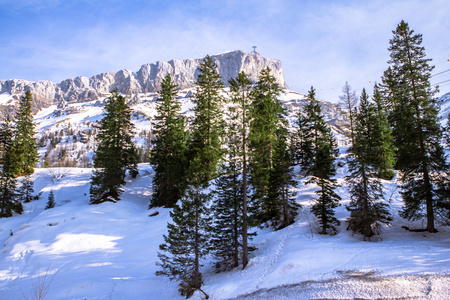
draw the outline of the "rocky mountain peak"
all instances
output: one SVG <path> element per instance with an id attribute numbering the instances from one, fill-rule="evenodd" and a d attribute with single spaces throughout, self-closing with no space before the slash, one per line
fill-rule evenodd
<path id="1" fill-rule="evenodd" d="M 119 92 L 130 96 L 134 94 L 156 92 L 160 87 L 160 82 L 167 74 L 171 74 L 175 82 L 181 89 L 193 87 L 198 75 L 197 69 L 204 58 L 197 59 L 173 60 L 166 62 L 159 61 L 151 64 L 145 64 L 136 72 L 124 69 L 115 73 L 111 72 L 103 73 L 89 77 L 81 76 L 64 80 L 59 83 L 44 81 L 33 82 L 20 79 L 0 80 L 0 93 L 18 97 L 27 90 L 31 90 L 44 106 L 54 104 L 58 104 L 62 101 L 69 103 L 95 100 L 108 94 L 110 90 L 117 88 Z M 217 65 L 224 82 L 227 85 L 229 79 L 236 76 L 242 71 L 249 75 L 252 80 L 256 81 L 260 71 L 264 68 L 269 67 L 277 81 L 283 88 L 287 88 L 285 83 L 281 61 L 273 59 L 265 58 L 254 52 L 247 53 L 239 50 L 219 54 L 211 56 Z"/>

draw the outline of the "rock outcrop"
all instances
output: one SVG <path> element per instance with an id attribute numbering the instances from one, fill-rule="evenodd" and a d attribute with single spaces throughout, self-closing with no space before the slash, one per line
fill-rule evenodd
<path id="1" fill-rule="evenodd" d="M 90 78 L 81 76 L 64 80 L 59 84 L 47 81 L 32 82 L 20 79 L 4 80 L 0 81 L 0 93 L 6 93 L 18 97 L 27 90 L 31 90 L 40 101 L 41 105 L 91 101 L 107 95 L 111 89 L 117 88 L 119 92 L 130 96 L 136 94 L 154 92 L 160 89 L 160 82 L 167 74 L 171 74 L 176 84 L 182 89 L 194 86 L 198 75 L 197 69 L 203 59 L 188 59 L 184 60 L 172 60 L 168 62 L 159 61 L 154 64 L 145 64 L 135 73 L 128 70 L 121 70 L 116 73 L 111 72 L 99 74 Z M 246 53 L 242 51 L 233 51 L 211 56 L 216 64 L 225 84 L 227 84 L 229 79 L 237 76 L 240 71 L 244 71 L 252 80 L 256 81 L 260 71 L 264 68 L 269 67 L 277 81 L 283 88 L 287 88 L 285 81 L 281 62 L 278 60 L 265 58 L 254 52 Z"/>

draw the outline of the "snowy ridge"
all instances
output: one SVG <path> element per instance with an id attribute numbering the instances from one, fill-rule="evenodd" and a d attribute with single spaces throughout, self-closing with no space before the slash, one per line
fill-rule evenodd
<path id="1" fill-rule="evenodd" d="M 43 192 L 40 200 L 25 204 L 25 214 L 0 220 L 0 299 L 22 299 L 22 292 L 29 298 L 33 282 L 49 268 L 49 276 L 54 276 L 47 299 L 184 299 L 177 293 L 177 283 L 155 275 L 158 247 L 167 231 L 166 224 L 170 222 L 169 209 L 159 208 L 148 210 L 153 171 L 148 164 L 140 164 L 140 173 L 136 179 L 128 178 L 122 200 L 117 203 L 106 203 L 99 205 L 89 205 L 89 185 L 92 168 L 57 168 L 37 169 L 34 175 L 35 192 Z M 347 171 L 345 166 L 338 169 L 337 179 L 343 186 L 337 190 L 343 200 L 335 215 L 342 221 L 336 236 L 324 236 L 317 234 L 317 222 L 309 210 L 315 198 L 316 185 L 305 185 L 306 179 L 298 179 L 298 202 L 303 206 L 295 223 L 279 231 L 261 228 L 252 243 L 259 249 L 251 255 L 249 264 L 245 270 L 238 269 L 216 274 L 208 257 L 202 269 L 204 280 L 203 290 L 213 299 L 351 299 L 355 298 L 412 299 L 447 299 L 450 294 L 450 227 L 439 226 L 436 234 L 404 231 L 401 226 L 422 228 L 421 222 L 411 223 L 397 216 L 402 203 L 393 181 L 383 181 L 394 220 L 391 226 L 384 227 L 381 239 L 375 242 L 362 242 L 361 237 L 346 230 L 345 219 L 349 216 L 344 206 L 350 201 L 343 178 Z M 55 192 L 56 208 L 44 210 L 50 189 Z M 203 295 L 197 291 L 192 299 L 203 299 Z"/>

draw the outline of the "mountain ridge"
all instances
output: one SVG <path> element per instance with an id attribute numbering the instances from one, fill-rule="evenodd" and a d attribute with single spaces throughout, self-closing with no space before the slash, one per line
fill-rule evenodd
<path id="1" fill-rule="evenodd" d="M 127 69 L 123 69 L 116 72 L 100 73 L 91 77 L 79 76 L 63 80 L 59 83 L 45 80 L 35 82 L 22 79 L 16 79 L 0 80 L 0 94 L 8 94 L 17 100 L 25 91 L 29 90 L 33 92 L 36 101 L 40 103 L 41 108 L 54 104 L 59 104 L 63 102 L 85 102 L 99 99 L 106 96 L 112 89 L 117 88 L 120 93 L 131 96 L 134 94 L 155 92 L 159 90 L 161 81 L 167 74 L 171 74 L 175 83 L 182 89 L 194 87 L 198 74 L 198 67 L 204 58 L 175 60 L 143 64 L 137 72 L 133 72 Z M 236 50 L 210 56 L 217 65 L 218 71 L 226 86 L 229 79 L 237 76 L 239 72 L 244 71 L 252 80 L 256 81 L 262 68 L 270 67 L 273 75 L 282 88 L 287 88 L 285 81 L 281 61 L 263 57 L 258 52 L 247 52 Z"/>

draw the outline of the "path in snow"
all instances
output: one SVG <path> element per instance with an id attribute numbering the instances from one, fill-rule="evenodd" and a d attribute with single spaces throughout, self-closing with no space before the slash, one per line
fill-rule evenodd
<path id="1" fill-rule="evenodd" d="M 386 277 L 374 276 L 372 272 L 366 273 L 351 271 L 342 273 L 342 277 L 324 281 L 309 281 L 266 289 L 259 290 L 250 294 L 240 296 L 232 299 L 253 299 L 257 300 L 266 299 L 275 299 L 279 300 L 286 299 L 375 299 L 421 299 L 444 300 L 450 299 L 450 275 L 419 275 Z"/>

